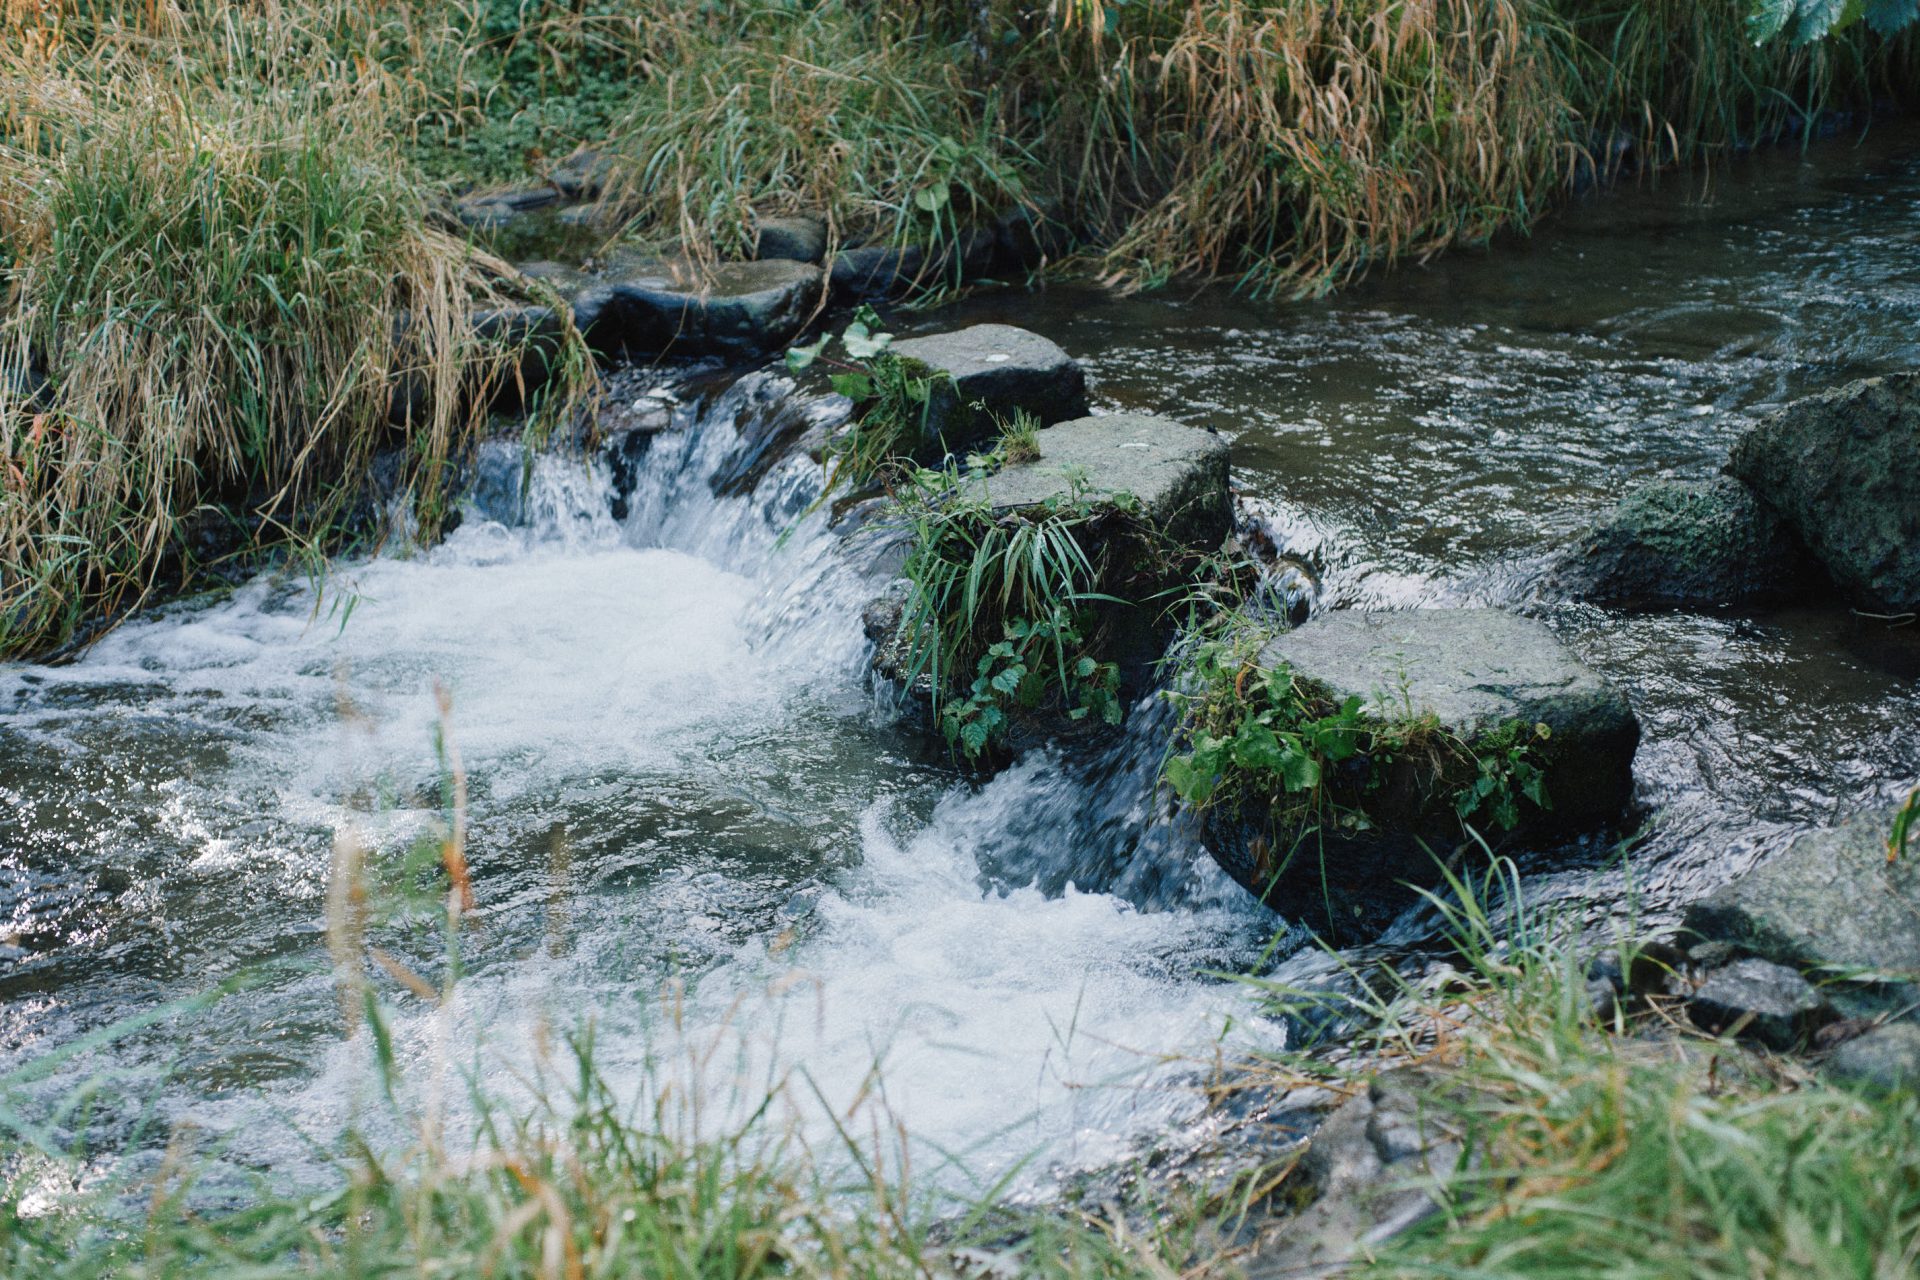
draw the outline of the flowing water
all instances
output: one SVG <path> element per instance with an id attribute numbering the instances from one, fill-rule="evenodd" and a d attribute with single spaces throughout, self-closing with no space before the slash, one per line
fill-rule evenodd
<path id="1" fill-rule="evenodd" d="M 635 1087 L 664 1061 L 699 1061 L 729 1099 L 786 1070 L 807 1080 L 803 1127 L 877 1094 L 946 1180 L 1101 1161 L 1194 1112 L 1193 1065 L 1282 1037 L 1222 971 L 1259 964 L 1278 927 L 1162 821 L 1150 794 L 1155 716 L 1141 710 L 1130 742 L 1092 761 L 1036 753 L 985 785 L 969 782 L 869 691 L 858 609 L 884 578 L 885 554 L 805 513 L 820 474 L 803 456 L 759 455 L 768 414 L 833 415 L 759 373 L 718 394 L 664 374 L 652 405 L 676 420 L 635 463 L 631 494 L 576 459 L 542 458 L 513 502 L 492 502 L 432 551 L 345 566 L 318 602 L 306 582 L 263 577 L 221 600 L 178 603 L 120 627 L 76 665 L 0 672 L 0 1071 L 242 973 L 249 982 L 208 1008 L 118 1036 L 12 1100 L 42 1117 L 65 1090 L 97 1082 L 95 1125 L 122 1138 L 186 1123 L 231 1138 L 220 1160 L 295 1176 L 370 1100 L 367 1037 L 348 1038 L 324 938 L 330 866 L 342 831 L 391 865 L 444 806 L 435 686 L 451 696 L 450 737 L 469 783 L 476 919 L 460 941 L 467 975 L 443 1017 L 387 983 L 404 1062 L 448 1061 L 512 1098 L 546 1038 L 591 1020 L 604 1069 Z M 1331 301 L 1262 306 L 1217 293 L 1126 299 L 1081 289 L 989 292 L 913 322 L 930 329 L 995 318 L 1042 331 L 1085 361 L 1099 407 L 1155 411 L 1231 434 L 1244 508 L 1322 575 L 1321 607 L 1492 603 L 1536 612 L 1629 694 L 1647 732 L 1636 770 L 1647 831 L 1623 856 L 1602 843 L 1530 858 L 1532 891 L 1606 917 L 1628 909 L 1656 919 L 1811 824 L 1920 777 L 1920 628 L 1893 630 L 1821 600 L 1767 613 L 1621 615 L 1541 598 L 1540 570 L 1551 550 L 1637 481 L 1710 476 L 1740 429 L 1773 403 L 1857 375 L 1920 366 L 1920 135 L 1908 132 L 1719 171 L 1707 202 L 1695 184 L 1617 193 L 1570 212 L 1532 240 L 1389 275 Z M 413 909 L 373 926 L 396 962 L 433 977 L 445 958 L 433 910 Z"/>

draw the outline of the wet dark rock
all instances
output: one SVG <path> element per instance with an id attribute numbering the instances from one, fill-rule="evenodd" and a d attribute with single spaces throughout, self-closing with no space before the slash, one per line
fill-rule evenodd
<path id="1" fill-rule="evenodd" d="M 1245 1272 L 1249 1280 L 1336 1275 L 1381 1244 L 1439 1213 L 1444 1182 L 1460 1166 L 1465 1143 L 1458 1125 L 1422 1097 L 1431 1081 L 1415 1071 L 1398 1071 L 1375 1078 L 1365 1094 L 1348 1100 L 1335 1110 L 1311 1136 L 1298 1173 L 1315 1199 L 1293 1218 L 1280 1220 L 1248 1261 Z"/>
<path id="2" fill-rule="evenodd" d="M 455 215 L 467 226 L 478 229 L 494 229 L 505 225 L 523 214 L 555 205 L 563 199 L 562 192 L 551 184 L 538 187 L 483 193 L 463 198 L 455 203 Z"/>
<path id="3" fill-rule="evenodd" d="M 840 249 L 830 265 L 830 286 L 835 297 L 845 299 L 888 297 L 904 292 L 928 274 L 926 253 L 920 246 L 894 246 L 879 244 Z"/>
<path id="4" fill-rule="evenodd" d="M 1554 571 L 1555 586 L 1571 594 L 1603 604 L 1629 607 L 1718 606 L 1779 600 L 1804 592 L 1817 578 L 1817 569 L 1784 520 L 1740 482 L 1725 477 L 1703 483 L 1655 482 L 1632 492 L 1582 536 Z"/>
<path id="5" fill-rule="evenodd" d="M 1523 800 L 1520 825 L 1514 832 L 1480 831 L 1491 842 L 1559 837 L 1606 827 L 1618 819 L 1631 799 L 1633 761 L 1641 730 L 1625 696 L 1577 659 L 1544 624 L 1491 609 L 1444 609 L 1395 612 L 1334 611 L 1272 640 L 1258 658 L 1264 669 L 1285 666 L 1339 698 L 1361 697 L 1367 714 L 1391 717 L 1431 714 L 1444 732 L 1469 744 L 1513 722 L 1547 725 L 1550 736 L 1532 747 L 1552 807 L 1544 811 Z M 1224 870 L 1282 914 L 1342 940 L 1380 929 L 1415 898 L 1409 885 L 1436 882 L 1436 861 L 1464 837 L 1450 803 L 1435 803 L 1425 762 L 1395 759 L 1368 801 L 1369 829 L 1312 831 L 1296 849 L 1276 849 L 1270 814 L 1209 814 L 1205 842 Z"/>
<path id="6" fill-rule="evenodd" d="M 1821 967 L 1920 977 L 1920 862 L 1910 857 L 1888 862 L 1886 844 L 1895 813 L 1890 807 L 1865 812 L 1837 826 L 1808 832 L 1750 872 L 1688 907 L 1684 924 L 1701 938 L 1728 942 L 1745 953 L 1802 969 Z"/>
<path id="7" fill-rule="evenodd" d="M 589 148 L 580 148 L 564 158 L 548 172 L 547 177 L 553 188 L 570 200 L 595 199 L 603 190 L 610 171 L 610 162 L 597 151 Z"/>
<path id="8" fill-rule="evenodd" d="M 1019 269 L 1032 269 L 1063 257 L 1072 250 L 1075 238 L 1069 223 L 1057 209 L 1033 209 L 1023 206 L 1017 206 L 1000 215 L 995 224 L 996 249 L 1002 260 Z"/>
<path id="9" fill-rule="evenodd" d="M 893 344 L 891 353 L 948 377 L 934 382 L 926 414 L 926 437 L 916 451 L 918 460 L 930 462 L 949 452 L 959 453 L 992 440 L 998 432 L 997 419 L 1011 420 L 1017 410 L 1024 410 L 1044 426 L 1084 416 L 1089 410 L 1084 373 L 1079 364 L 1052 341 L 1019 327 L 984 323 L 957 331 L 901 340 Z"/>
<path id="10" fill-rule="evenodd" d="M 820 299 L 821 273 L 818 267 L 798 262 L 771 260 L 718 265 L 706 274 L 683 262 L 616 263 L 601 282 L 582 289 L 573 299 L 575 322 L 597 352 L 637 355 L 662 353 L 756 355 L 776 350 L 794 339 Z"/>
<path id="11" fill-rule="evenodd" d="M 1170 538 L 1199 550 L 1217 549 L 1232 528 L 1232 504 L 1228 483 L 1229 443 L 1220 435 L 1149 415 L 1116 414 L 1075 418 L 1037 432 L 1038 459 L 1008 466 L 981 482 L 989 499 L 998 510 L 1029 506 L 1078 491 L 1087 496 L 1126 493 L 1138 500 L 1147 517 Z"/>
<path id="12" fill-rule="evenodd" d="M 1920 1023 L 1901 1021 L 1880 1026 L 1840 1045 L 1827 1060 L 1827 1070 L 1837 1078 L 1881 1089 L 1920 1089 Z"/>
<path id="13" fill-rule="evenodd" d="M 1729 468 L 1785 519 L 1837 585 L 1859 607 L 1899 613 L 1920 609 L 1920 373 L 1864 380 L 1795 402 L 1754 426 L 1735 446 Z"/>
<path id="14" fill-rule="evenodd" d="M 1833 1018 L 1833 1010 L 1797 970 L 1765 960 L 1750 958 L 1735 962 L 1710 974 L 1688 1003 L 1688 1013 L 1697 1025 L 1714 1034 L 1732 1033 L 1784 1052 L 1805 1046 L 1819 1026 Z"/>
<path id="15" fill-rule="evenodd" d="M 756 222 L 757 240 L 756 257 L 760 259 L 781 259 L 817 264 L 824 258 L 827 244 L 826 226 L 819 218 L 797 215 L 758 218 Z"/>

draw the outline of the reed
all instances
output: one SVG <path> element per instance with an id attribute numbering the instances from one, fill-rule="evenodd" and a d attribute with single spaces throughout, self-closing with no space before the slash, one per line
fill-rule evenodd
<path id="1" fill-rule="evenodd" d="M 262 11 L 208 0 L 191 11 L 158 5 L 122 25 L 80 5 L 63 22 L 11 13 L 15 39 L 0 56 L 0 243 L 7 247 L 7 297 L 0 342 L 0 657 L 48 651 L 122 614 L 161 585 L 189 582 L 208 560 L 284 546 L 321 555 L 367 512 L 375 454 L 393 455 L 411 529 L 430 538 L 444 513 L 450 474 L 498 390 L 518 375 L 520 350 L 481 334 L 476 313 L 503 304 L 507 270 L 444 227 L 396 149 L 396 120 L 407 102 L 401 85 L 340 51 L 368 39 L 345 7 Z M 585 367 L 563 339 L 553 402 L 565 402 Z"/>

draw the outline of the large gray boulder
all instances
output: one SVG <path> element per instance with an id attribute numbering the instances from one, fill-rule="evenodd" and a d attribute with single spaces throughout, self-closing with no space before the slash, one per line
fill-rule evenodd
<path id="1" fill-rule="evenodd" d="M 721 264 L 705 271 L 685 262 L 646 261 L 616 264 L 602 279 L 580 290 L 573 298 L 575 322 L 594 350 L 606 353 L 655 354 L 667 351 L 690 354 L 761 355 L 786 346 L 799 332 L 822 298 L 822 275 L 820 267 L 787 259 Z"/>
<path id="2" fill-rule="evenodd" d="M 1471 752 L 1503 734 L 1521 734 L 1542 776 L 1550 809 L 1521 801 L 1519 826 L 1504 834 L 1481 820 L 1474 827 L 1487 841 L 1554 838 L 1607 826 L 1619 818 L 1632 797 L 1632 764 L 1641 730 L 1625 697 L 1571 653 L 1545 624 L 1490 609 L 1438 609 L 1401 612 L 1332 611 L 1272 640 L 1259 655 L 1258 666 L 1270 671 L 1285 667 L 1338 702 L 1360 697 L 1364 716 L 1377 722 L 1430 717 L 1447 740 Z M 1367 825 L 1324 828 L 1307 833 L 1280 831 L 1267 811 L 1210 812 L 1204 827 L 1208 848 L 1227 873 L 1283 914 L 1342 939 L 1383 925 L 1414 896 L 1406 883 L 1433 883 L 1437 878 L 1436 861 L 1464 839 L 1460 820 L 1428 756 L 1380 761 L 1378 783 L 1361 798 Z M 1549 729 L 1544 741 L 1533 740 L 1537 724 Z"/>
<path id="3" fill-rule="evenodd" d="M 1785 599 L 1808 588 L 1816 569 L 1785 520 L 1738 481 L 1723 477 L 1707 482 L 1655 482 L 1633 491 L 1581 536 L 1555 570 L 1552 580 L 1559 589 L 1596 603 L 1633 608 L 1723 606 Z"/>
<path id="4" fill-rule="evenodd" d="M 1741 951 L 1793 967 L 1863 971 L 1920 981 L 1920 858 L 1887 859 L 1887 840 L 1895 819 L 1893 809 L 1870 810 L 1836 826 L 1809 831 L 1751 871 L 1688 907 L 1684 925 L 1702 938 L 1728 943 Z"/>
<path id="5" fill-rule="evenodd" d="M 980 482 L 996 509 L 1014 509 L 1077 493 L 1088 496 L 1125 493 L 1136 499 L 1151 522 L 1172 539 L 1195 549 L 1212 550 L 1225 538 L 1232 525 L 1228 443 L 1221 435 L 1148 415 L 1116 414 L 1075 418 L 1037 432 L 1038 459 L 1007 466 Z"/>
<path id="6" fill-rule="evenodd" d="M 1880 1090 L 1920 1089 L 1920 1025 L 1909 1020 L 1880 1026 L 1844 1043 L 1833 1052 L 1826 1064 L 1829 1072 L 1842 1080 Z"/>
<path id="7" fill-rule="evenodd" d="M 943 377 L 934 382 L 926 415 L 925 439 L 917 453 L 922 461 L 933 461 L 946 452 L 958 452 L 989 441 L 997 434 L 999 420 L 1010 420 L 1022 409 L 1044 426 L 1085 415 L 1089 409 L 1084 373 L 1079 364 L 1055 343 L 1026 329 L 1000 324 L 983 324 L 956 331 L 900 340 L 891 345 L 891 353 Z"/>
<path id="8" fill-rule="evenodd" d="M 1842 591 L 1861 607 L 1890 613 L 1920 609 L 1920 373 L 1864 380 L 1798 401 L 1757 424 L 1734 446 L 1730 470 L 1784 517 Z"/>

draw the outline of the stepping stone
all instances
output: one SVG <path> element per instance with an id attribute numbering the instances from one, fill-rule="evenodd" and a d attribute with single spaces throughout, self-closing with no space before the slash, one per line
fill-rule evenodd
<path id="1" fill-rule="evenodd" d="M 1010 421 L 1022 409 L 1044 426 L 1083 416 L 1089 412 L 1085 377 L 1080 365 L 1055 343 L 1028 330 L 1001 324 L 981 324 L 957 331 L 899 340 L 888 349 L 892 354 L 948 377 L 935 383 L 927 410 L 925 436 L 915 457 L 931 463 L 947 452 L 959 453 L 991 443 L 998 434 L 998 420 Z"/>
<path id="2" fill-rule="evenodd" d="M 1469 748 L 1506 726 L 1546 725 L 1550 735 L 1527 748 L 1542 774 L 1550 810 L 1519 799 L 1520 823 L 1507 834 L 1481 816 L 1472 825 L 1492 845 L 1559 839 L 1615 823 L 1629 803 L 1640 726 L 1624 696 L 1571 653 L 1545 624 L 1491 609 L 1438 609 L 1401 612 L 1334 611 L 1273 639 L 1259 654 L 1258 666 L 1269 671 L 1285 666 L 1339 700 L 1361 698 L 1363 716 L 1383 720 L 1431 715 L 1445 734 Z M 1368 826 L 1279 833 L 1269 812 L 1209 813 L 1203 828 L 1209 850 L 1231 876 L 1283 914 L 1341 939 L 1382 927 L 1415 897 L 1408 885 L 1438 883 L 1436 860 L 1466 838 L 1450 794 L 1438 793 L 1430 760 L 1398 759 L 1382 763 L 1379 783 L 1363 799 Z"/>
<path id="3" fill-rule="evenodd" d="M 996 509 L 1009 509 L 1034 505 L 1077 492 L 1090 496 L 1126 493 L 1138 499 L 1149 519 L 1173 540 L 1200 550 L 1214 550 L 1232 528 L 1228 441 L 1218 434 L 1145 414 L 1082 416 L 1037 432 L 1038 460 L 1010 465 L 980 482 Z"/>
<path id="4" fill-rule="evenodd" d="M 598 283 L 587 286 L 574 296 L 575 321 L 594 349 L 603 353 L 763 355 L 787 345 L 799 332 L 821 298 L 822 274 L 817 266 L 785 259 L 721 264 L 704 275 L 685 262 L 619 263 Z"/>

